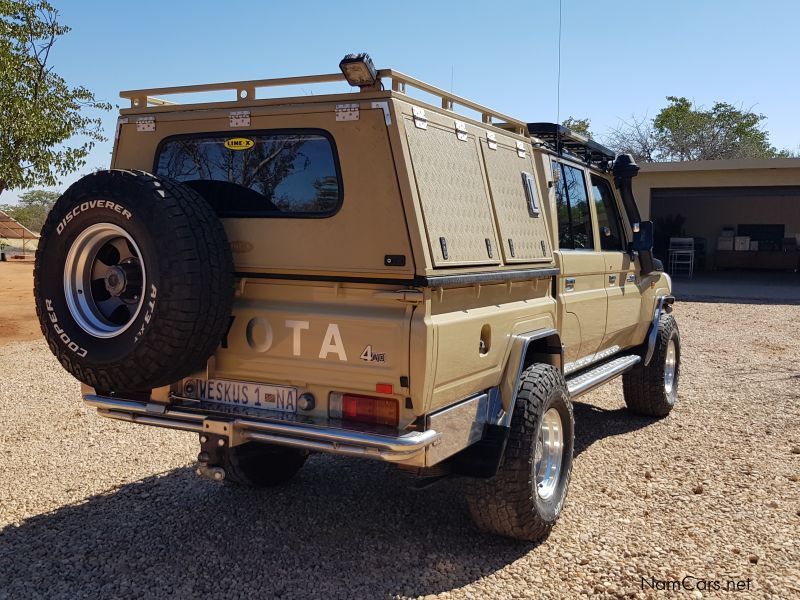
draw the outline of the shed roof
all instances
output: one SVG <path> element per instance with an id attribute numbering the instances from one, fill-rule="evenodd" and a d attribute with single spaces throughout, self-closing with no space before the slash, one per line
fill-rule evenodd
<path id="1" fill-rule="evenodd" d="M 21 224 L 3 211 L 0 211 L 0 238 L 13 239 L 28 239 L 39 238 L 40 236 Z"/>
<path id="2" fill-rule="evenodd" d="M 775 158 L 771 159 L 748 159 L 714 160 L 682 161 L 645 163 L 640 163 L 642 173 L 664 173 L 669 172 L 731 170 L 743 170 L 800 169 L 800 158 Z"/>

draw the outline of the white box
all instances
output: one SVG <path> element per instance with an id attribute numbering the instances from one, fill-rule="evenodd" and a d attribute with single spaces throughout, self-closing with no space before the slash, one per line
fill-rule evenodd
<path id="1" fill-rule="evenodd" d="M 733 237 L 719 237 L 717 244 L 717 250 L 724 250 L 733 251 Z"/>
<path id="2" fill-rule="evenodd" d="M 752 251 L 758 251 L 759 249 L 759 242 L 756 240 L 751 240 L 749 244 L 749 250 Z"/>
<path id="3" fill-rule="evenodd" d="M 735 236 L 734 241 L 734 249 L 737 251 L 748 251 L 750 248 L 750 236 Z"/>

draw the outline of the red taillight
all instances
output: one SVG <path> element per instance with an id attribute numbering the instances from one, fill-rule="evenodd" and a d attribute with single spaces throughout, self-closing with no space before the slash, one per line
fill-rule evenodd
<path id="1" fill-rule="evenodd" d="M 399 407 L 396 399 L 372 397 L 354 394 L 331 392 L 330 397 L 330 413 L 332 417 L 340 418 L 344 420 L 395 426 L 399 424 Z"/>

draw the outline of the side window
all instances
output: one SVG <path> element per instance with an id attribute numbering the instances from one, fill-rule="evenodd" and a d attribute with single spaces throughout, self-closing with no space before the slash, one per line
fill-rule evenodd
<path id="1" fill-rule="evenodd" d="M 611 188 L 605 179 L 593 175 L 591 179 L 592 185 L 592 193 L 596 209 L 602 250 L 617 251 L 624 251 L 624 247 L 622 229 L 619 211 Z"/>
<path id="2" fill-rule="evenodd" d="M 553 175 L 555 183 L 556 202 L 557 208 L 559 247 L 562 249 L 573 249 L 570 227 L 569 214 L 569 209 L 564 180 L 562 165 L 556 162 L 552 162 Z"/>
<path id="3" fill-rule="evenodd" d="M 581 250 L 594 248 L 593 232 L 587 191 L 583 171 L 578 168 L 553 162 L 553 168 L 556 181 L 556 197 L 559 233 L 559 245 L 561 249 L 572 249 Z"/>

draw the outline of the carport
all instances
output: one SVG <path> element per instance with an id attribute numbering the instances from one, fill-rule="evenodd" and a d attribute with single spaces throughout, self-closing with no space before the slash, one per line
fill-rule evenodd
<path id="1" fill-rule="evenodd" d="M 671 237 L 693 238 L 695 255 L 695 272 L 711 271 L 756 270 L 795 273 L 800 265 L 800 159 L 758 160 L 691 161 L 670 163 L 652 163 L 643 165 L 639 176 L 634 179 L 634 190 L 642 217 L 652 219 L 656 226 L 656 254 L 666 260 Z"/>
<path id="2" fill-rule="evenodd" d="M 35 241 L 39 239 L 39 235 L 35 233 L 20 223 L 4 212 L 0 210 L 0 244 L 3 254 L 14 257 L 21 253 L 23 257 L 31 248 L 32 245 L 35 250 Z"/>

